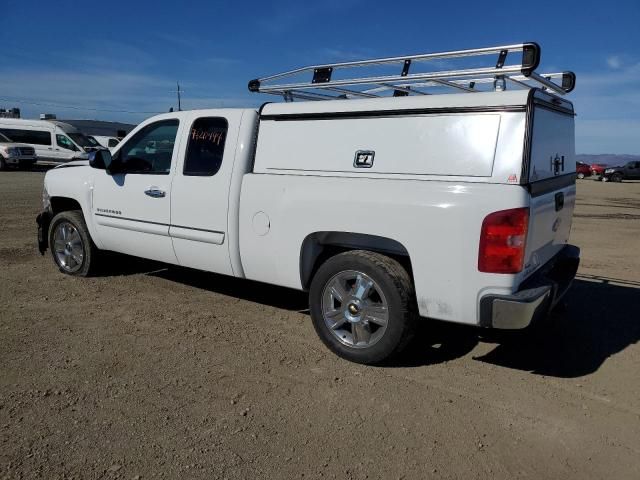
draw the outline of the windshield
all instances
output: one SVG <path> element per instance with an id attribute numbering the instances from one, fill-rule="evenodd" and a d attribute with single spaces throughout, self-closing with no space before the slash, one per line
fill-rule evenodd
<path id="1" fill-rule="evenodd" d="M 67 133 L 68 136 L 78 145 L 82 147 L 89 147 L 94 146 L 90 141 L 84 134 L 80 133 Z"/>
<path id="2" fill-rule="evenodd" d="M 93 146 L 100 147 L 101 145 L 94 137 L 89 135 L 90 136 L 86 136 L 87 140 L 90 142 L 91 146 Z"/>
<path id="3" fill-rule="evenodd" d="M 4 135 L 0 133 L 0 143 L 14 143 L 11 140 Z"/>

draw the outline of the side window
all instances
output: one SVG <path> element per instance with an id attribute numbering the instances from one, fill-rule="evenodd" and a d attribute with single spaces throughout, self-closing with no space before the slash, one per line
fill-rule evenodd
<path id="1" fill-rule="evenodd" d="M 51 145 L 51 133 L 47 131 L 31 131 L 29 136 L 30 142 L 27 143 L 42 145 Z"/>
<path id="2" fill-rule="evenodd" d="M 118 160 L 123 164 L 123 173 L 167 174 L 170 172 L 171 162 L 179 123 L 177 119 L 159 121 L 146 126 L 139 130 L 119 151 Z"/>
<path id="3" fill-rule="evenodd" d="M 78 151 L 78 148 L 73 144 L 69 138 L 64 135 L 58 134 L 56 136 L 57 145 L 65 149 L 73 151 Z"/>
<path id="4" fill-rule="evenodd" d="M 226 119 L 218 117 L 208 117 L 195 120 L 189 133 L 189 140 L 183 170 L 183 175 L 188 176 L 214 176 L 219 170 L 223 160 L 226 137 L 228 129 L 228 123 Z"/>
<path id="5" fill-rule="evenodd" d="M 111 148 L 112 148 L 118 145 L 119 141 L 115 139 L 109 139 L 108 142 L 108 147 Z"/>
<path id="6" fill-rule="evenodd" d="M 49 132 L 45 131 L 30 130 L 10 129 L 0 129 L 0 132 L 16 143 L 23 143 L 41 145 L 51 145 L 51 136 Z"/>

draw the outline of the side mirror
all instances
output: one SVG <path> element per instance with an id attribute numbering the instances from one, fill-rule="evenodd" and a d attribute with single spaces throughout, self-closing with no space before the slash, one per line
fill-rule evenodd
<path id="1" fill-rule="evenodd" d="M 96 150 L 88 154 L 89 160 L 89 165 L 93 168 L 105 170 L 109 173 L 109 168 L 113 161 L 111 154 L 109 150 Z"/>

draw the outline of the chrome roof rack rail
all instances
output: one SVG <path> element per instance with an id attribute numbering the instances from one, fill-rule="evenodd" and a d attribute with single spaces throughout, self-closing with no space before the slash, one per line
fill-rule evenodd
<path id="1" fill-rule="evenodd" d="M 473 49 L 352 61 L 308 66 L 252 80 L 248 84 L 249 91 L 255 92 L 282 95 L 287 102 L 295 99 L 314 100 L 386 97 L 390 96 L 429 95 L 442 90 L 473 93 L 490 90 L 506 90 L 508 84 L 517 88 L 540 88 L 561 95 L 568 93 L 574 89 L 576 78 L 574 72 L 539 74 L 534 71 L 540 64 L 540 47 L 536 42 Z M 452 60 L 465 57 L 476 57 L 491 63 L 487 66 L 464 68 L 432 69 L 426 71 L 414 71 L 420 63 L 435 67 L 447 66 Z M 370 71 L 376 68 L 380 69 L 397 67 L 396 74 Z M 366 69 L 365 75 L 349 76 L 354 68 Z M 336 72 L 346 72 L 346 78 L 336 78 Z M 517 60 L 507 65 L 507 58 Z M 490 84 L 489 89 L 481 89 L 486 84 Z M 433 87 L 439 87 L 438 91 L 434 91 Z"/>

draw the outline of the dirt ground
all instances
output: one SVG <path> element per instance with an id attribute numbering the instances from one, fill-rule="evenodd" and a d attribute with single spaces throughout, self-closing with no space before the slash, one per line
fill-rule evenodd
<path id="1" fill-rule="evenodd" d="M 0 479 L 31 478 L 147 479 L 152 478 L 241 479 L 268 478 L 515 479 L 640 479 L 640 183 L 604 183 L 580 180 L 572 242 L 582 247 L 583 259 L 577 281 L 567 298 L 568 308 L 544 331 L 513 335 L 493 334 L 466 327 L 425 322 L 410 352 L 391 367 L 375 368 L 346 363 L 327 351 L 313 332 L 303 293 L 126 258 L 98 278 L 78 279 L 60 274 L 49 255 L 42 257 L 36 252 L 34 219 L 39 210 L 43 172 L 0 172 Z"/>

